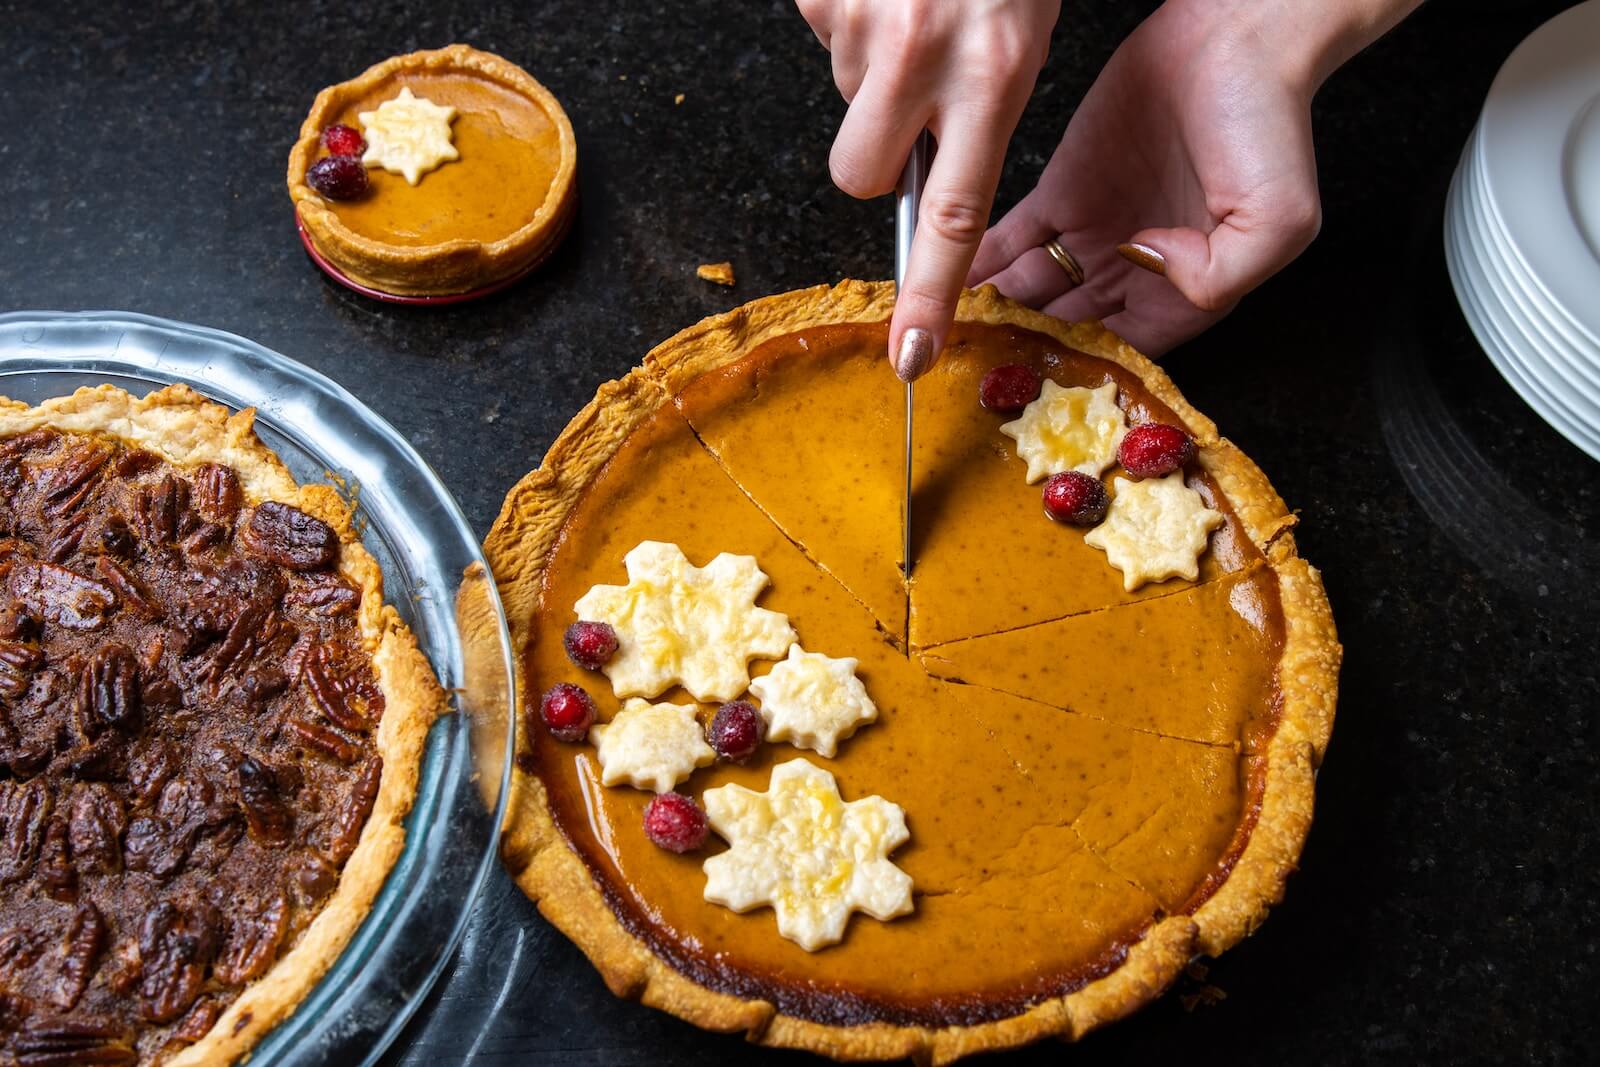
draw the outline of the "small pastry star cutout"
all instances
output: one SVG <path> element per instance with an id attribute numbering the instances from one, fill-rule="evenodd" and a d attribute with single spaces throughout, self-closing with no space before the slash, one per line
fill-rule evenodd
<path id="1" fill-rule="evenodd" d="M 626 586 L 596 585 L 574 606 L 579 619 L 608 622 L 618 634 L 618 652 L 603 668 L 618 696 L 654 697 L 679 683 L 698 701 L 721 702 L 735 699 L 749 688 L 748 661 L 753 658 L 777 659 L 796 639 L 786 615 L 753 605 L 769 580 L 752 557 L 721 553 L 703 568 L 693 566 L 676 545 L 645 540 L 624 556 L 629 580 Z"/>
<path id="2" fill-rule="evenodd" d="M 1115 402 L 1117 387 L 1113 381 L 1093 389 L 1061 386 L 1048 378 L 1043 381 L 1039 397 L 1028 404 L 1019 418 L 1000 426 L 1000 432 L 1016 440 L 1016 452 L 1028 463 L 1026 481 L 1031 484 L 1056 473 L 1074 470 L 1096 478 L 1115 462 L 1118 448 L 1127 429 L 1125 415 Z"/>
<path id="3" fill-rule="evenodd" d="M 456 107 L 438 105 L 424 98 L 416 97 L 408 86 L 395 97 L 382 103 L 373 111 L 362 112 L 358 115 L 368 145 L 361 162 L 369 167 L 376 165 L 391 173 L 402 174 L 410 185 L 416 185 L 424 174 L 449 161 L 458 160 L 459 153 L 452 143 L 451 122 L 456 114 Z"/>
<path id="4" fill-rule="evenodd" d="M 731 845 L 727 851 L 704 860 L 705 899 L 742 913 L 767 904 L 775 910 L 779 934 L 811 952 L 841 941 L 851 912 L 861 911 L 883 922 L 912 911 L 912 879 L 886 857 L 909 837 L 901 807 L 875 795 L 845 803 L 831 774 L 801 757 L 774 768 L 767 792 L 761 793 L 733 784 L 707 790 L 703 799 L 710 826 Z"/>
<path id="5" fill-rule="evenodd" d="M 590 740 L 596 745 L 596 756 L 602 768 L 602 785 L 609 786 L 624 782 L 637 788 L 663 793 L 689 777 L 696 768 L 715 762 L 715 752 L 706 742 L 693 705 L 655 704 L 636 698 L 628 700 L 611 721 L 591 727 Z"/>
<path id="6" fill-rule="evenodd" d="M 1207 507 L 1198 492 L 1184 484 L 1182 471 L 1176 471 L 1162 478 L 1131 481 L 1120 476 L 1113 479 L 1115 493 L 1104 522 L 1085 535 L 1085 543 L 1106 552 L 1110 564 L 1122 572 L 1125 591 L 1133 591 L 1148 581 L 1161 581 L 1171 577 L 1182 577 L 1192 581 L 1198 577 L 1198 559 L 1206 550 L 1209 533 L 1225 522 L 1222 514 Z"/>
<path id="7" fill-rule="evenodd" d="M 836 754 L 838 742 L 850 736 L 862 725 L 876 720 L 877 709 L 855 672 L 859 661 L 854 658 L 835 658 L 803 651 L 797 643 L 790 646 L 787 658 L 775 665 L 769 674 L 750 682 L 749 690 L 761 701 L 760 710 L 768 725 L 767 739 L 788 742 L 800 748 L 810 749 L 830 758 Z"/>

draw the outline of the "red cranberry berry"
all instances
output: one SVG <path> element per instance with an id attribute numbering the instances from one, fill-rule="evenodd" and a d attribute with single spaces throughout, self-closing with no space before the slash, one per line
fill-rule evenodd
<path id="1" fill-rule="evenodd" d="M 1118 451 L 1119 461 L 1126 470 L 1140 478 L 1161 477 L 1179 469 L 1195 456 L 1195 444 L 1193 439 L 1183 428 L 1161 423 L 1147 423 L 1130 428 L 1124 437 Z"/>
<path id="2" fill-rule="evenodd" d="M 1055 520 L 1081 526 L 1095 525 L 1103 520 L 1109 503 L 1105 488 L 1099 479 L 1077 471 L 1068 471 L 1052 475 L 1045 483 L 1043 489 L 1043 502 L 1046 515 Z"/>
<path id="3" fill-rule="evenodd" d="M 708 827 L 705 813 L 693 799 L 677 792 L 667 792 L 655 796 L 646 807 L 644 813 L 644 827 L 646 834 L 656 845 L 677 853 L 684 853 L 700 848 L 706 840 Z"/>
<path id="4" fill-rule="evenodd" d="M 570 625 L 565 631 L 564 642 L 565 651 L 574 664 L 588 670 L 600 670 L 618 651 L 618 637 L 612 626 L 603 622 L 579 621 Z"/>
<path id="5" fill-rule="evenodd" d="M 985 375 L 980 385 L 980 403 L 987 409 L 1003 413 L 1018 413 L 1039 396 L 1042 382 L 1040 374 L 1032 368 L 1021 364 L 1009 364 L 994 368 Z"/>
<path id="6" fill-rule="evenodd" d="M 545 692 L 540 705 L 540 716 L 552 736 L 561 741 L 572 742 L 583 741 L 596 717 L 595 705 L 589 695 L 579 686 L 568 683 L 559 683 Z"/>
<path id="7" fill-rule="evenodd" d="M 366 168 L 357 158 L 349 156 L 329 156 L 314 163 L 307 171 L 306 182 L 321 195 L 333 200 L 349 200 L 363 195 L 370 185 Z"/>
<path id="8" fill-rule="evenodd" d="M 727 760 L 738 763 L 744 762 L 752 756 L 764 739 L 766 730 L 765 720 L 756 708 L 746 701 L 736 701 L 722 704 L 709 727 L 709 742 L 718 755 Z"/>
<path id="9" fill-rule="evenodd" d="M 367 145 L 361 133 L 349 125 L 335 124 L 324 128 L 321 137 L 322 143 L 331 156 L 342 156 L 359 157 L 366 151 Z"/>

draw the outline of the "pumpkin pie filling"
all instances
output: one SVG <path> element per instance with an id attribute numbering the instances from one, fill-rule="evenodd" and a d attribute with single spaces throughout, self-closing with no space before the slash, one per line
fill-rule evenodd
<path id="1" fill-rule="evenodd" d="M 458 110 L 450 129 L 461 160 L 438 166 L 413 186 L 401 175 L 369 168 L 370 192 L 358 199 L 328 201 L 333 212 L 346 227 L 371 240 L 406 246 L 426 246 L 456 240 L 491 242 L 505 238 L 532 221 L 548 194 L 561 162 L 560 132 L 548 114 L 527 98 L 485 78 L 464 72 L 402 70 L 395 72 L 344 106 L 332 120 L 360 130 L 359 116 L 408 88 L 417 96 Z"/>
<path id="2" fill-rule="evenodd" d="M 856 921 L 841 944 L 812 954 L 777 936 L 765 911 L 739 914 L 704 901 L 700 858 L 661 851 L 642 832 L 647 792 L 603 787 L 592 747 L 538 742 L 523 757 L 523 770 L 538 777 L 557 824 L 629 931 L 706 987 L 773 1002 L 781 1012 L 821 1021 L 934 1023 L 1002 1018 L 1105 973 L 1159 917 L 1197 907 L 1247 817 L 1247 765 L 1237 746 L 1248 719 L 1269 716 L 1277 647 L 1269 637 L 1231 644 L 1201 691 L 1187 692 L 1211 656 L 1194 649 L 1193 634 L 1222 625 L 1232 591 L 1265 568 L 1230 574 L 1214 562 L 1199 583 L 1163 583 L 1152 598 L 1129 597 L 1099 551 L 1057 549 L 1038 584 L 1067 589 L 1067 616 L 908 656 L 889 625 L 897 605 L 898 463 L 877 461 L 902 432 L 868 391 L 883 392 L 882 325 L 831 326 L 779 338 L 719 372 L 703 376 L 634 430 L 574 505 L 549 562 L 524 668 L 530 691 L 587 679 L 568 659 L 560 641 L 574 604 L 592 586 L 622 581 L 621 557 L 642 540 L 670 541 L 700 565 L 721 551 L 756 557 L 772 584 L 757 603 L 788 614 L 807 650 L 852 657 L 880 712 L 829 759 L 806 755 L 835 776 L 845 796 L 885 793 L 906 810 L 913 837 L 893 857 L 915 883 L 915 913 L 888 923 Z M 1020 560 L 1037 545 L 1083 538 L 1045 519 L 1016 459 L 991 464 L 988 451 L 1002 446 L 993 415 L 980 409 L 988 445 L 943 456 L 939 480 L 972 490 L 983 477 L 1001 480 L 989 498 L 1025 497 L 1005 512 L 1031 530 L 999 529 L 996 536 Z M 1072 383 L 1109 373 L 1035 335 L 963 326 L 957 359 L 985 352 L 984 366 L 1025 351 Z M 696 773 L 693 790 L 737 783 L 758 791 L 793 749 L 769 742 L 747 765 L 720 764 Z M 960 425 L 959 403 L 974 407 L 977 375 L 948 373 L 918 399 Z M 960 594 L 920 557 L 910 608 L 934 620 Z M 1128 672 L 1106 672 L 1107 645 L 1156 663 L 1157 689 L 1146 699 Z M 1244 566 L 1248 537 L 1227 532 L 1227 565 Z M 588 685 L 606 721 L 620 703 L 604 685 Z M 1055 669 L 1062 649 L 1092 649 L 1066 676 Z M 952 544 L 945 566 L 977 564 Z M 970 661 L 993 665 L 977 679 L 961 674 Z M 936 417 L 918 435 L 973 431 L 938 426 Z M 1129 389 L 1138 414 L 1157 402 Z M 798 458 L 763 470 L 760 455 Z M 657 699 L 692 704 L 681 688 Z M 1080 680 L 1092 698 L 1076 713 Z M 1095 604 L 1079 583 L 1104 592 Z"/>

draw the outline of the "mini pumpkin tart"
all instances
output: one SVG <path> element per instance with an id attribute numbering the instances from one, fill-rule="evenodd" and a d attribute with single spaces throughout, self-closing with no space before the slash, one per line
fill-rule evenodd
<path id="1" fill-rule="evenodd" d="M 501 283 L 531 269 L 552 252 L 569 227 L 576 208 L 576 146 L 571 124 L 555 97 L 528 73 L 501 57 L 460 44 L 393 57 L 318 94 L 290 154 L 286 181 L 301 224 L 317 250 L 354 282 L 395 295 L 420 296 L 462 293 Z"/>
<path id="2" fill-rule="evenodd" d="M 520 654 L 519 694 L 526 716 L 503 855 L 519 884 L 590 957 L 613 990 L 712 1029 L 843 1058 L 949 1059 L 1051 1036 L 1073 1039 L 1157 997 L 1195 953 L 1219 953 L 1259 925 L 1296 863 L 1311 817 L 1314 773 L 1330 736 L 1340 651 L 1318 574 L 1296 554 L 1291 517 L 1260 471 L 1194 410 L 1159 369 L 1098 325 L 1063 323 L 1005 300 L 991 287 L 965 295 L 944 357 L 918 385 L 913 579 L 900 577 L 902 392 L 883 359 L 894 288 L 885 283 L 848 282 L 763 299 L 683 331 L 596 395 L 507 499 L 487 542 Z"/>
<path id="3" fill-rule="evenodd" d="M 32 407 L 0 397 L 0 579 L 6 590 L 0 631 L 0 944 L 0 1058 L 21 1063 L 226 1063 L 240 1058 L 303 998 L 344 948 L 401 851 L 427 732 L 443 695 L 409 630 L 384 602 L 380 568 L 355 537 L 349 510 L 330 486 L 300 485 L 253 433 L 251 411 L 231 414 L 180 384 L 137 398 L 106 384 Z"/>

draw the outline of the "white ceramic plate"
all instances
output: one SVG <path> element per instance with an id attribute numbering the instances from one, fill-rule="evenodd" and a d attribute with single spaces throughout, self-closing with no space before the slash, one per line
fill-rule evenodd
<path id="1" fill-rule="evenodd" d="M 1479 125 L 1484 165 L 1484 205 L 1499 222 L 1517 261 L 1553 305 L 1586 335 L 1588 342 L 1600 349 L 1600 114 L 1600 0 L 1588 0 L 1551 19 L 1520 44 L 1500 70 L 1488 94 Z"/>

